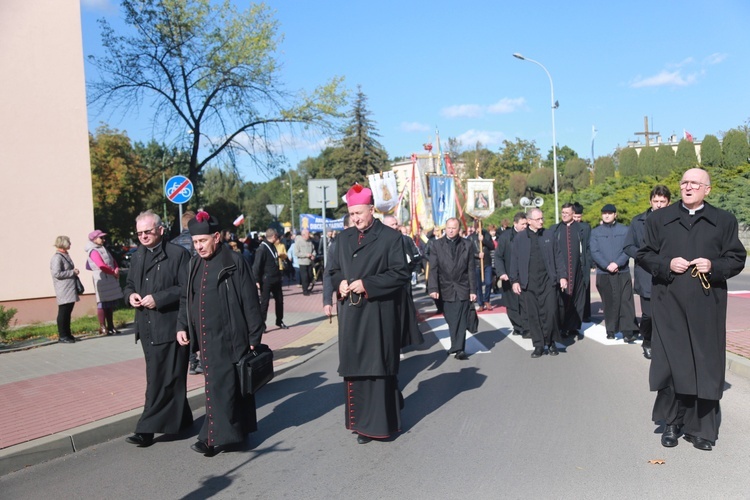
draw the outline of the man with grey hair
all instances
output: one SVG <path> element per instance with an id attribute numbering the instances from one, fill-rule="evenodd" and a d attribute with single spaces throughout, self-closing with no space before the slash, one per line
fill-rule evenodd
<path id="1" fill-rule="evenodd" d="M 279 265 L 279 255 L 275 244 L 280 240 L 277 231 L 270 227 L 265 231 L 266 238 L 259 246 L 256 252 L 253 267 L 253 272 L 258 290 L 260 294 L 260 304 L 262 319 L 265 325 L 271 295 L 275 302 L 276 325 L 281 329 L 288 329 L 287 325 L 283 322 L 284 310 L 282 284 L 282 274 Z"/>
<path id="2" fill-rule="evenodd" d="M 181 292 L 187 285 L 189 253 L 182 247 L 164 240 L 164 228 L 158 215 L 149 210 L 140 214 L 136 219 L 136 233 L 141 244 L 133 255 L 125 289 L 125 298 L 135 310 L 135 340 L 140 340 L 146 363 L 146 391 L 144 409 L 133 435 L 126 438 L 127 442 L 144 448 L 153 444 L 154 433 L 176 434 L 190 426 L 194 420 L 186 396 L 186 382 L 189 353 L 187 347 L 180 346 L 175 338 Z"/>
<path id="3" fill-rule="evenodd" d="M 310 238 L 309 229 L 303 229 L 300 234 L 295 239 L 294 243 L 296 256 L 299 264 L 300 274 L 300 282 L 303 291 L 303 295 L 309 295 L 313 285 L 312 276 L 312 265 L 314 262 L 316 254 L 314 245 Z"/>

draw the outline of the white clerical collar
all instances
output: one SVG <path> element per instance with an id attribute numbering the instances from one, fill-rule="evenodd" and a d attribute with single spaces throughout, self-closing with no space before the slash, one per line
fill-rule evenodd
<path id="1" fill-rule="evenodd" d="M 704 203 L 702 203 L 699 207 L 695 209 L 691 209 L 685 206 L 684 203 L 682 203 L 682 207 L 689 212 L 689 215 L 695 215 L 696 212 L 704 208 Z"/>

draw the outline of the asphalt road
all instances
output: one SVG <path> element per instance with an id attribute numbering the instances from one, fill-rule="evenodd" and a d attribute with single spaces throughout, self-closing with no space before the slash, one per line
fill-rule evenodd
<path id="1" fill-rule="evenodd" d="M 723 417 L 720 439 L 712 452 L 701 452 L 682 440 L 675 449 L 661 447 L 659 430 L 650 420 L 653 397 L 647 386 L 648 362 L 637 345 L 606 345 L 587 337 L 568 346 L 559 356 L 533 359 L 517 338 L 506 337 L 482 318 L 480 333 L 474 337 L 471 359 L 462 362 L 446 356 L 438 319 L 429 321 L 437 335 L 426 334 L 426 345 L 407 354 L 399 376 L 405 399 L 402 433 L 390 441 L 359 445 L 343 424 L 343 385 L 336 374 L 337 350 L 335 346 L 277 378 L 258 395 L 259 431 L 251 436 L 247 449 L 207 458 L 190 451 L 201 419 L 188 435 L 141 450 L 119 439 L 0 478 L 0 499 L 160 498 L 377 499 L 616 498 L 748 498 L 747 479 L 750 475 L 748 420 L 750 412 L 750 380 L 730 374 L 722 405 Z M 650 464 L 648 460 L 663 460 L 664 464 Z"/>

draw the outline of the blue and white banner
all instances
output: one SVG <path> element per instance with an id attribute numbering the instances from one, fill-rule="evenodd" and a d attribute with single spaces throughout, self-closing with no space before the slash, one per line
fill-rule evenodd
<path id="1" fill-rule="evenodd" d="M 311 232 L 323 232 L 323 217 L 311 214 L 300 214 L 299 219 L 299 223 L 300 231 L 306 229 Z M 326 230 L 336 230 L 340 231 L 344 230 L 343 217 L 342 218 L 333 220 L 326 218 L 325 224 L 326 226 Z"/>
<path id="2" fill-rule="evenodd" d="M 454 201 L 454 180 L 452 176 L 436 175 L 429 175 L 430 187 L 430 196 L 432 207 L 432 215 L 435 227 L 444 227 L 447 220 L 456 216 L 456 205 Z"/>

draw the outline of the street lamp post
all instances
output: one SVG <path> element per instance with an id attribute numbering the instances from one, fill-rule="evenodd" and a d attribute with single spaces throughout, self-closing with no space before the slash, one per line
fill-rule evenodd
<path id="1" fill-rule="evenodd" d="M 551 102 L 552 124 L 553 159 L 554 190 L 555 206 L 555 222 L 559 224 L 558 182 L 557 165 L 556 143 L 555 122 L 555 110 L 558 106 L 558 104 L 555 100 L 553 82 L 550 74 L 546 67 L 539 62 L 525 57 L 519 53 L 514 53 L 513 56 L 518 59 L 528 61 L 536 64 L 544 70 L 549 79 L 551 91 Z"/>

